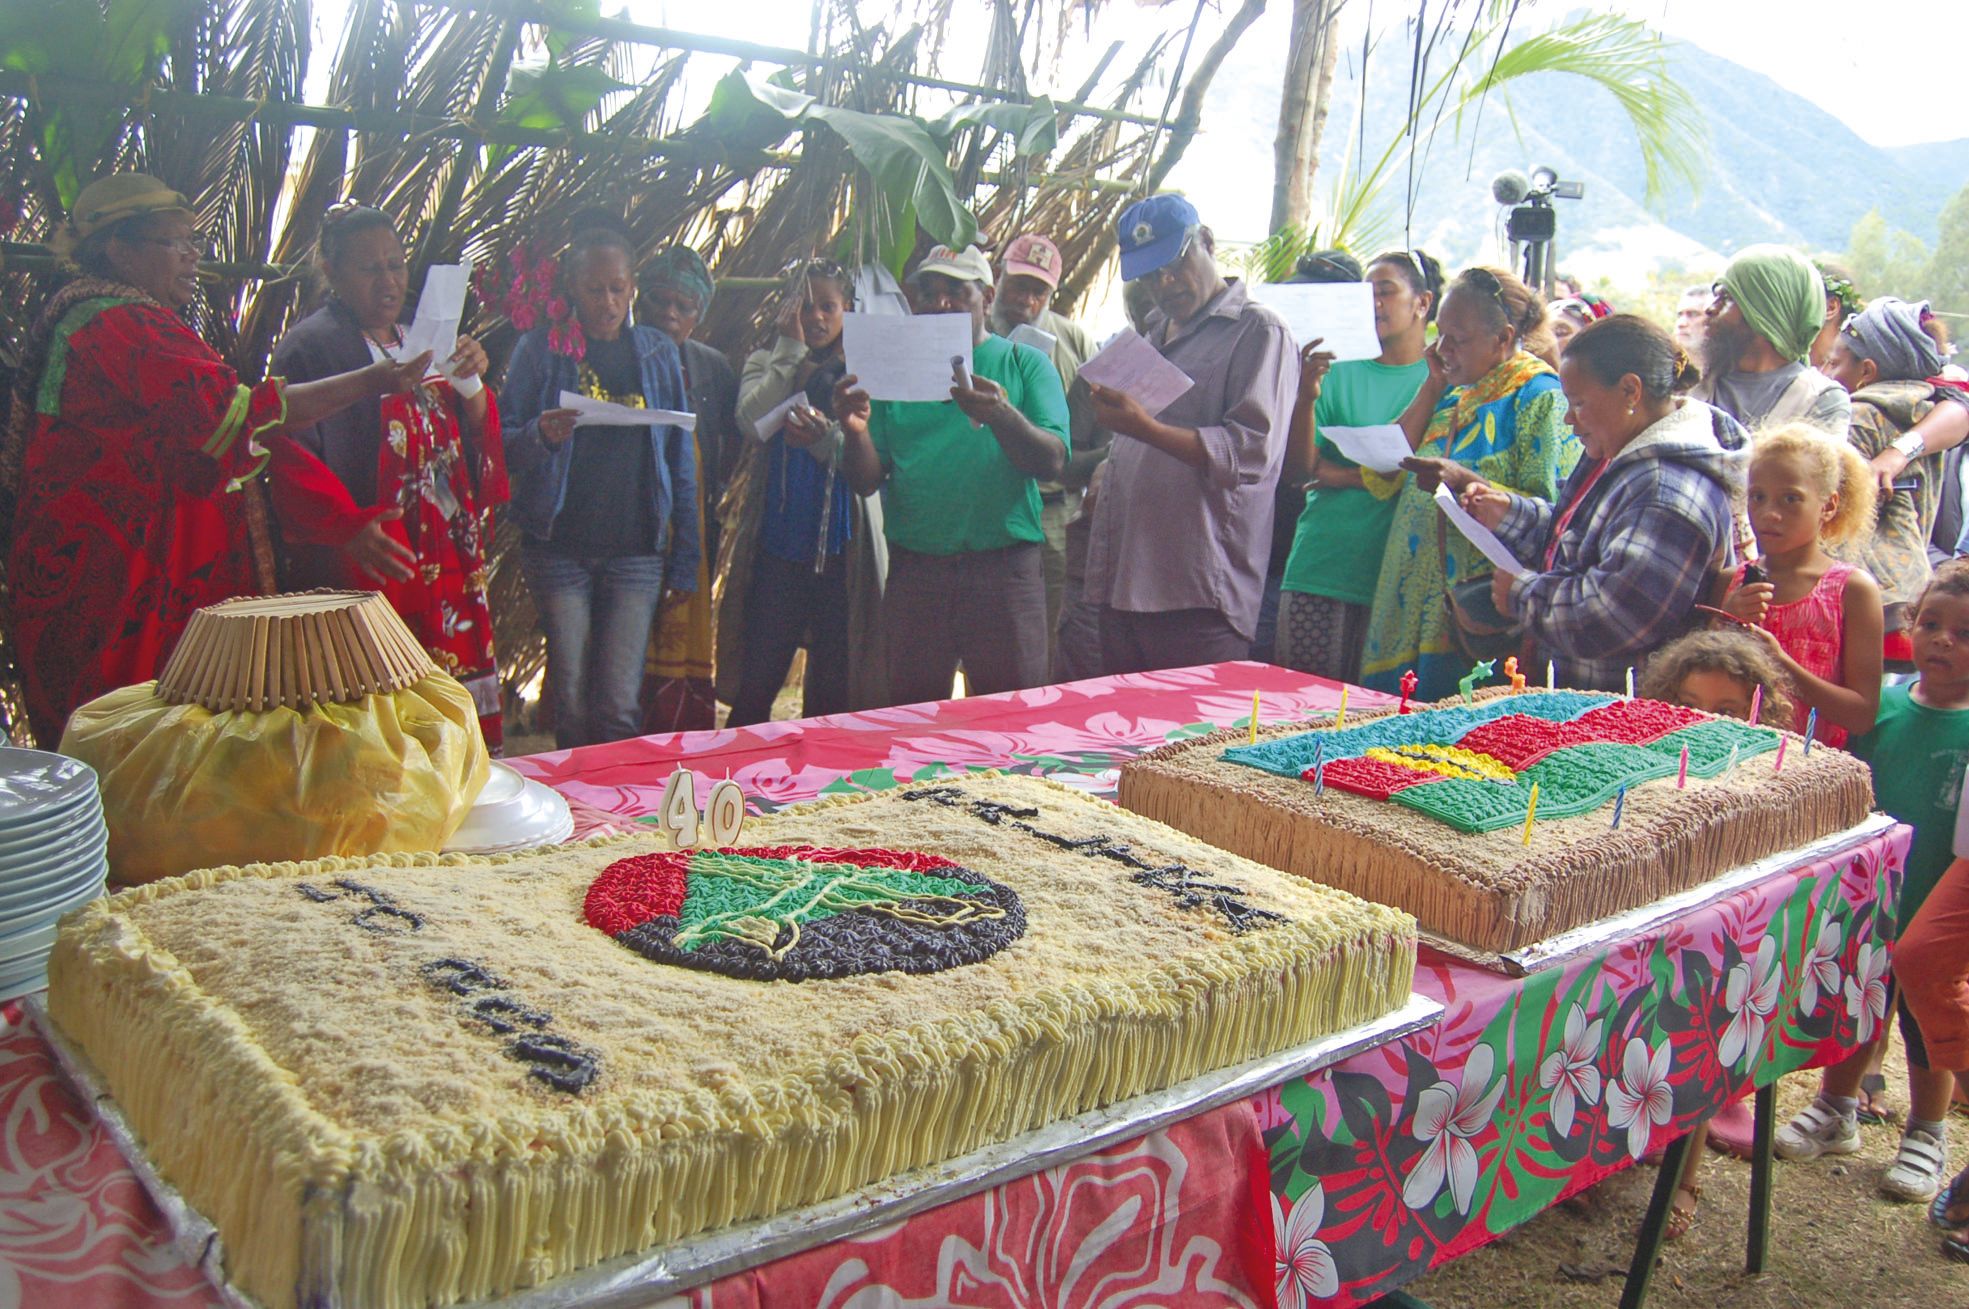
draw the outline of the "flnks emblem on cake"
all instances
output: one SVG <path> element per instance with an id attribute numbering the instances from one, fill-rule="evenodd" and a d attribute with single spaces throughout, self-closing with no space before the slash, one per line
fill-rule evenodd
<path id="1" fill-rule="evenodd" d="M 611 863 L 591 885 L 583 904 L 586 922 L 649 959 L 746 979 L 801 981 L 888 971 L 931 973 L 989 958 L 1024 933 L 1024 908 L 1015 891 L 936 855 L 880 849 L 821 849 L 805 845 L 667 852 L 634 857 Z"/>

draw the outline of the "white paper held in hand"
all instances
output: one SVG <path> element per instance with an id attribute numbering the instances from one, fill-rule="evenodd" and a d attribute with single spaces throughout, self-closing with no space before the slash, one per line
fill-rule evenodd
<path id="1" fill-rule="evenodd" d="M 804 391 L 797 391 L 758 420 L 753 425 L 756 439 L 762 443 L 770 441 L 796 409 L 810 407 L 811 403 Z"/>
<path id="2" fill-rule="evenodd" d="M 949 401 L 952 387 L 951 357 L 958 354 L 969 360 L 973 347 L 973 319 L 966 313 L 915 315 L 903 318 L 857 313 L 844 314 L 843 334 L 847 372 L 856 378 L 856 387 L 876 400 L 915 402 Z"/>
<path id="3" fill-rule="evenodd" d="M 1448 486 L 1439 483 L 1435 493 L 1435 499 L 1438 505 L 1462 534 L 1500 571 L 1514 577 L 1526 572 L 1525 568 L 1488 527 L 1466 512 Z"/>
<path id="4" fill-rule="evenodd" d="M 1082 365 L 1078 375 L 1091 384 L 1122 392 L 1135 398 L 1151 416 L 1156 416 L 1194 386 L 1193 380 L 1167 359 L 1146 339 L 1132 329 L 1126 329 Z"/>
<path id="5" fill-rule="evenodd" d="M 1399 472 L 1401 461 L 1412 454 L 1406 434 L 1398 424 L 1379 424 L 1367 426 L 1322 425 L 1317 430 L 1318 435 L 1327 439 L 1349 459 L 1362 466 L 1383 474 Z"/>
<path id="6" fill-rule="evenodd" d="M 1030 324 L 1019 324 L 1008 334 L 1007 339 L 1016 344 L 1024 344 L 1032 347 L 1051 358 L 1053 349 L 1057 343 L 1057 337 L 1053 334 Z"/>
<path id="7" fill-rule="evenodd" d="M 1365 283 L 1297 284 L 1264 284 L 1251 288 L 1251 297 L 1280 314 L 1301 348 L 1321 338 L 1321 350 L 1332 354 L 1337 362 L 1377 358 L 1383 350 L 1374 326 L 1373 288 Z"/>
<path id="8" fill-rule="evenodd" d="M 432 352 L 430 371 L 449 375 L 449 362 L 457 347 L 457 337 L 472 268 L 471 263 L 432 265 L 428 270 L 413 322 L 403 334 L 400 345 L 387 351 L 398 363 L 409 362 L 427 350 Z"/>
<path id="9" fill-rule="evenodd" d="M 559 394 L 559 407 L 576 411 L 575 428 L 591 426 L 627 426 L 646 427 L 658 425 L 670 425 L 694 432 L 697 417 L 692 413 L 620 405 L 564 390 Z"/>

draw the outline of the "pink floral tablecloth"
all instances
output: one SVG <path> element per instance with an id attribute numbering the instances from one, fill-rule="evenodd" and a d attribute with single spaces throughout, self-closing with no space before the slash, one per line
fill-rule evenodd
<path id="1" fill-rule="evenodd" d="M 1445 1004 L 1444 1022 L 1320 1073 L 1032 1177 L 707 1285 L 666 1303 L 696 1309 L 759 1306 L 1336 1306 L 1361 1304 L 1496 1236 L 1671 1139 L 1751 1085 L 1838 1056 L 1884 1021 L 1887 934 L 1909 833 L 1901 827 L 1774 876 L 1709 907 L 1527 979 L 1509 979 L 1425 950 L 1415 989 Z M 1120 763 L 1151 746 L 1249 719 L 1255 690 L 1267 723 L 1336 706 L 1339 686 L 1264 665 L 1236 662 L 757 728 L 653 737 L 512 761 L 568 797 L 582 834 L 630 827 L 653 812 L 671 770 L 691 766 L 703 790 L 730 773 L 762 810 L 828 793 L 888 787 L 985 767 L 1044 773 L 1096 793 L 1111 793 Z M 0 1304 L 209 1305 L 217 1299 L 170 1249 L 158 1215 L 107 1141 L 54 1073 L 45 1046 L 8 1011 L 0 1042 Z M 1356 687 L 1349 705 L 1386 703 Z"/>

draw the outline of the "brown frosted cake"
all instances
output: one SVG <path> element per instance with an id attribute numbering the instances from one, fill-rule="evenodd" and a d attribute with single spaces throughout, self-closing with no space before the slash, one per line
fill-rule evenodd
<path id="1" fill-rule="evenodd" d="M 1390 710 L 1348 715 L 1342 727 L 1279 726 L 1261 731 L 1255 745 L 1243 730 L 1223 731 L 1154 750 L 1122 768 L 1120 804 L 1247 858 L 1414 913 L 1422 931 L 1486 955 L 1506 953 L 1701 884 L 1736 867 L 1856 825 L 1872 809 L 1871 773 L 1859 759 L 1786 733 L 1657 702 L 1593 693 L 1495 690 L 1403 714 Z"/>
<path id="2" fill-rule="evenodd" d="M 734 849 L 677 851 L 653 834 L 491 859 L 402 855 L 209 870 L 131 890 L 71 915 L 50 960 L 49 1014 L 58 1033 L 106 1086 L 158 1171 L 219 1229 L 227 1279 L 263 1304 L 401 1309 L 494 1298 L 602 1261 L 825 1198 L 1095 1108 L 1317 1039 L 1388 1013 L 1408 998 L 1416 943 L 1410 916 L 1249 862 L 1107 804 L 1034 779 L 984 775 L 794 810 L 749 824 Z"/>

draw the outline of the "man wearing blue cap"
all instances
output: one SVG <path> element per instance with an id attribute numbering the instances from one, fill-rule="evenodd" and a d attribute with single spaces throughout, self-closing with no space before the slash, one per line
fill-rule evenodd
<path id="1" fill-rule="evenodd" d="M 1138 201 L 1122 213 L 1118 227 L 1122 278 L 1147 283 L 1155 303 L 1145 336 L 1195 384 L 1156 415 L 1126 392 L 1093 386 L 1095 420 L 1114 434 L 1109 473 L 1094 513 L 1087 569 L 1085 598 L 1100 603 L 1103 671 L 1110 674 L 1248 658 L 1262 600 L 1274 505 L 1298 374 L 1294 339 L 1278 314 L 1249 299 L 1242 282 L 1224 277 L 1214 262 L 1214 239 L 1190 202 L 1166 193 Z"/>
<path id="2" fill-rule="evenodd" d="M 851 374 L 835 387 L 834 406 L 842 435 L 841 467 L 857 495 L 882 490 L 889 570 L 882 608 L 891 696 L 900 704 L 948 698 L 960 663 L 973 694 L 1025 689 L 1047 681 L 1048 638 L 1039 481 L 1058 479 L 1069 453 L 1068 412 L 1061 377 L 1046 354 L 988 333 L 986 323 L 994 291 L 990 265 L 974 246 L 958 251 L 939 245 L 928 252 L 905 283 L 913 313 L 969 313 L 974 345 L 966 372 L 954 370 L 949 402 L 872 402 Z M 789 440 L 806 440 L 789 419 Z"/>

